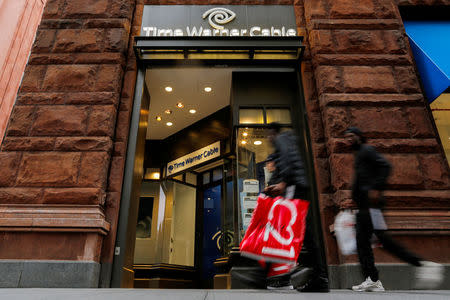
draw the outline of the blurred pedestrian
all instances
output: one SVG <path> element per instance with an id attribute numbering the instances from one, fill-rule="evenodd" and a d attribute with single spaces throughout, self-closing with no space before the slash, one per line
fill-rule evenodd
<path id="1" fill-rule="evenodd" d="M 269 138 L 274 148 L 274 152 L 270 157 L 276 164 L 270 179 L 269 186 L 263 191 L 269 195 L 283 195 L 288 199 L 300 199 L 307 200 L 307 193 L 309 186 L 303 161 L 298 149 L 298 140 L 294 133 L 290 130 L 282 131 L 282 125 L 274 122 L 269 124 Z M 329 292 L 327 268 L 326 263 L 320 259 L 320 250 L 313 233 L 311 210 L 309 210 L 306 220 L 306 224 L 305 235 L 303 244 L 307 249 L 310 256 L 308 272 L 300 271 L 293 274 L 288 272 L 283 276 L 281 275 L 268 277 L 268 284 L 274 287 L 280 287 L 292 284 L 298 291 L 305 292 Z M 309 275 L 306 281 L 302 277 Z"/>
<path id="2" fill-rule="evenodd" d="M 352 187 L 352 198 L 357 205 L 359 210 L 356 216 L 356 233 L 357 249 L 358 255 L 365 281 L 360 284 L 352 287 L 353 291 L 384 291 L 384 287 L 379 279 L 378 271 L 375 265 L 371 242 L 372 235 L 375 234 L 384 249 L 406 262 L 417 267 L 421 267 L 417 274 L 419 285 L 432 282 L 433 285 L 439 284 L 442 279 L 442 266 L 436 263 L 424 261 L 416 255 L 410 252 L 405 248 L 396 242 L 387 234 L 384 219 L 380 209 L 384 206 L 384 200 L 383 191 L 385 190 L 387 179 L 391 170 L 391 165 L 382 155 L 377 152 L 373 146 L 366 144 L 366 139 L 361 130 L 355 127 L 349 127 L 345 132 L 345 137 L 347 141 L 351 146 L 354 152 L 354 177 Z"/>

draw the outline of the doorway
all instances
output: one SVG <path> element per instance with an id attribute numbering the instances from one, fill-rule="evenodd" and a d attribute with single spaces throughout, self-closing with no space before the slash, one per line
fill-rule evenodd
<path id="1" fill-rule="evenodd" d="M 253 200 L 265 185 L 263 162 L 271 150 L 265 135 L 265 128 L 272 120 L 282 123 L 288 128 L 294 129 L 301 138 L 300 148 L 305 157 L 309 179 L 314 182 L 312 161 L 308 144 L 307 127 L 298 68 L 275 65 L 273 60 L 269 65 L 246 65 L 237 60 L 236 64 L 148 66 L 142 65 L 137 82 L 137 89 L 133 119 L 138 120 L 147 107 L 143 147 L 132 143 L 127 152 L 135 155 L 127 158 L 127 170 L 141 169 L 141 177 L 125 177 L 117 244 L 126 250 L 114 260 L 113 286 L 207 288 L 216 287 L 215 280 L 219 274 L 218 265 L 225 265 L 231 250 L 239 244 L 251 215 Z M 145 214 L 140 213 L 139 197 L 152 198 L 153 203 L 150 240 L 155 229 L 153 248 L 161 254 L 142 248 L 136 227 Z M 192 109 L 197 112 L 211 109 L 197 119 L 187 113 Z M 140 194 L 148 184 L 153 185 L 153 195 Z M 168 82 L 175 79 L 184 84 L 184 88 Z M 143 153 L 137 163 L 136 158 L 140 146 Z M 218 142 L 217 156 L 211 149 Z M 320 217 L 315 213 L 316 224 L 320 224 Z M 313 185 L 311 192 L 311 200 L 315 193 Z M 130 193 L 139 185 L 138 192 Z M 212 100 L 211 95 L 216 95 L 218 99 Z M 222 268 L 225 275 L 227 267 Z M 145 256 L 147 261 L 139 259 Z M 216 85 L 215 78 L 221 86 Z"/>

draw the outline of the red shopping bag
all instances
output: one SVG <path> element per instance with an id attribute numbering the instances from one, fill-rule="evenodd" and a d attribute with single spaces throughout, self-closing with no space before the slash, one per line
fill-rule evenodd
<path id="1" fill-rule="evenodd" d="M 301 199 L 285 199 L 281 197 L 272 198 L 260 193 L 257 201 L 257 205 L 253 213 L 251 221 L 244 237 L 240 245 L 240 250 L 242 255 L 259 260 L 262 259 L 268 262 L 295 264 L 301 249 L 304 240 L 306 217 L 308 210 L 309 202 Z"/>

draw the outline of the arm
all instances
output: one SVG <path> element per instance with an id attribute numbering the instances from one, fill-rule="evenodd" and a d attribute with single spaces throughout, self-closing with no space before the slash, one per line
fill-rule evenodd
<path id="1" fill-rule="evenodd" d="M 380 154 L 372 147 L 368 147 L 366 151 L 366 157 L 370 163 L 370 164 L 374 169 L 374 174 L 375 178 L 373 180 L 373 184 L 371 187 L 371 191 L 369 191 L 369 198 L 373 199 L 377 199 L 381 198 L 382 192 L 385 188 L 387 180 L 391 170 L 391 164 L 387 161 L 385 157 Z"/>
<path id="2" fill-rule="evenodd" d="M 372 188 L 376 190 L 384 190 L 386 185 L 387 179 L 390 173 L 391 169 L 391 165 L 386 159 L 386 158 L 377 152 L 375 150 L 373 147 L 370 147 L 369 156 L 372 163 L 376 171 L 376 175 L 374 179 L 374 184 Z"/>
<path id="3" fill-rule="evenodd" d="M 290 133 L 286 133 L 278 136 L 276 140 L 274 141 L 274 145 L 278 154 L 278 158 L 276 162 L 276 167 L 278 172 L 278 176 L 281 180 L 283 182 L 290 185 L 294 185 L 301 186 L 305 188 L 307 187 L 307 181 L 306 179 L 304 165 L 299 153 L 297 144 L 296 139 L 294 135 Z"/>

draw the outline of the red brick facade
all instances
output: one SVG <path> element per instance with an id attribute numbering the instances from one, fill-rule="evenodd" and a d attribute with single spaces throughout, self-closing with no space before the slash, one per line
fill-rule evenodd
<path id="1" fill-rule="evenodd" d="M 449 170 L 424 100 L 397 5 L 448 4 L 448 1 L 340 0 L 251 0 L 245 1 L 227 0 L 149 1 L 139 0 L 48 0 L 0 152 L 0 188 L 2 241 L 0 248 L 0 259 L 39 259 L 92 260 L 105 263 L 112 263 L 130 118 L 136 75 L 136 63 L 131 46 L 132 37 L 139 34 L 143 8 L 147 4 L 277 4 L 294 5 L 299 33 L 305 36 L 307 47 L 302 70 L 313 152 L 328 264 L 339 264 L 355 261 L 354 256 L 347 260 L 339 256 L 334 238 L 328 230 L 338 209 L 350 205 L 350 181 L 352 161 L 350 150 L 343 144 L 342 131 L 350 125 L 358 126 L 366 131 L 371 142 L 393 162 L 394 169 L 386 195 L 388 202 L 387 219 L 391 228 L 402 230 L 401 240 L 407 244 L 415 244 L 420 255 L 439 261 L 450 263 L 450 245 L 448 215 L 450 193 Z M 55 246 L 62 241 L 72 250 L 61 256 Z M 37 250 L 33 254 L 23 246 L 31 242 Z M 408 233 L 427 230 L 420 239 Z M 380 261 L 392 261 L 391 257 L 378 253 Z M 448 234 L 440 238 L 435 235 L 443 230 Z"/>

